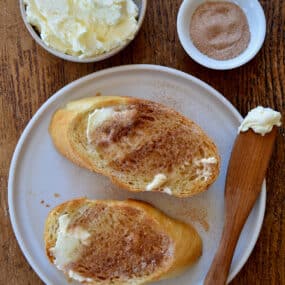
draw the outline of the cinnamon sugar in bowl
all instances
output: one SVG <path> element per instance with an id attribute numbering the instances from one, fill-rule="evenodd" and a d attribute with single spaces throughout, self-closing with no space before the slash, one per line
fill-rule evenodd
<path id="1" fill-rule="evenodd" d="M 242 53 L 248 46 L 250 39 L 250 32 L 247 19 L 243 11 L 237 4 L 225 1 L 219 1 L 213 2 L 205 2 L 198 6 L 192 16 L 190 26 L 190 34 L 193 44 L 203 53 L 212 58 L 220 60 L 225 60 L 233 58 Z"/>
<path id="2" fill-rule="evenodd" d="M 251 60 L 259 51 L 265 39 L 266 23 L 263 10 L 258 0 L 237 0 L 233 1 L 227 0 L 214 0 L 210 1 L 200 0 L 184 0 L 179 11 L 177 21 L 177 28 L 180 41 L 184 49 L 192 59 L 204 66 L 212 69 L 223 70 L 232 69 L 240 66 Z"/>

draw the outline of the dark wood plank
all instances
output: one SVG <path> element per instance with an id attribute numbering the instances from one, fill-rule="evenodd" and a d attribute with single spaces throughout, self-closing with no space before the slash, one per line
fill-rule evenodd
<path id="1" fill-rule="evenodd" d="M 177 0 L 168 1 L 162 0 L 149 1 L 147 13 L 143 27 L 135 41 L 126 49 L 118 55 L 101 63 L 87 64 L 80 64 L 65 62 L 47 53 L 33 41 L 24 26 L 19 12 L 18 1 L 14 0 L 2 0 L 0 14 L 0 147 L 0 284 L 34 285 L 42 283 L 25 260 L 18 246 L 10 225 L 7 202 L 7 183 L 10 160 L 15 146 L 22 131 L 34 113 L 53 93 L 66 84 L 82 76 L 107 67 L 136 63 L 149 63 L 165 65 L 185 71 L 207 82 L 221 92 L 233 103 L 242 114 L 246 114 L 249 109 L 259 104 L 272 107 L 281 111 L 285 114 L 285 69 L 285 47 L 285 2 L 281 0 L 261 1 L 268 21 L 266 42 L 259 54 L 248 64 L 240 68 L 230 71 L 215 71 L 209 70 L 197 64 L 189 58 L 183 50 L 179 42 L 176 30 L 176 16 L 181 1 Z M 267 207 L 264 224 L 256 246 L 246 265 L 232 283 L 233 285 L 244 284 L 285 284 L 285 166 L 285 145 L 284 140 L 285 132 L 283 127 L 279 132 L 276 145 L 268 174 L 268 194 Z"/>

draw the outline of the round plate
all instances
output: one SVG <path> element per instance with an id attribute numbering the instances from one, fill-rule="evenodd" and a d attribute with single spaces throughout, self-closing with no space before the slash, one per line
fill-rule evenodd
<path id="1" fill-rule="evenodd" d="M 20 139 L 13 156 L 10 172 L 8 189 L 10 214 L 13 227 L 20 246 L 29 263 L 46 284 L 70 284 L 60 272 L 52 265 L 48 261 L 45 255 L 43 239 L 44 223 L 48 213 L 53 207 L 67 200 L 85 196 L 92 199 L 120 199 L 135 198 L 149 202 L 171 216 L 194 225 L 203 239 L 203 254 L 197 263 L 175 279 L 175 283 L 181 285 L 202 284 L 215 252 L 220 238 L 223 225 L 224 213 L 224 188 L 226 171 L 233 143 L 237 134 L 237 130 L 242 118 L 235 108 L 219 93 L 203 82 L 191 76 L 176 70 L 164 67 L 151 65 L 131 65 L 104 70 L 84 77 L 66 86 L 49 99 L 38 111 L 27 126 Z M 132 193 L 119 189 L 110 183 L 107 178 L 78 167 L 60 155 L 55 149 L 48 133 L 48 128 L 53 112 L 72 100 L 88 96 L 93 96 L 98 93 L 105 95 L 125 95 L 148 99 L 162 103 L 179 111 L 199 124 L 217 144 L 222 160 L 220 176 L 208 191 L 194 197 L 185 199 L 179 199 L 160 193 Z M 261 228 L 265 208 L 266 190 L 263 184 L 262 192 L 242 232 L 232 263 L 229 280 L 235 276 L 245 263 L 255 244 Z M 165 280 L 154 284 L 173 284 L 174 280 Z"/>

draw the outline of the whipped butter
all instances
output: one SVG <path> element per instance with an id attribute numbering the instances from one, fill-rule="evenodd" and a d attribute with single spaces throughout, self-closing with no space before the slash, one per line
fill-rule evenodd
<path id="1" fill-rule="evenodd" d="M 71 270 L 69 270 L 68 275 L 71 278 L 77 281 L 82 282 L 93 282 L 94 280 L 95 279 L 89 278 L 84 277 L 77 273 Z"/>
<path id="2" fill-rule="evenodd" d="M 61 52 L 71 55 L 77 56 L 81 58 L 99 55 L 121 46 L 133 38 L 138 28 L 138 24 L 137 20 L 138 14 L 138 6 L 131 0 L 49 0 L 24 0 L 26 8 L 27 21 L 37 29 L 40 34 L 42 40 L 49 46 Z"/>
<path id="3" fill-rule="evenodd" d="M 166 175 L 162 174 L 157 174 L 153 179 L 146 187 L 146 191 L 151 191 L 160 187 L 167 181 L 167 179 Z"/>
<path id="4" fill-rule="evenodd" d="M 91 143 L 93 140 L 93 135 L 92 135 L 95 130 L 106 121 L 112 118 L 115 113 L 116 113 L 114 109 L 111 107 L 105 107 L 107 108 L 96 109 L 88 116 L 88 120 L 86 132 L 88 142 Z"/>
<path id="5" fill-rule="evenodd" d="M 194 164 L 198 166 L 201 165 L 202 165 L 202 169 L 198 169 L 196 172 L 196 173 L 199 177 L 199 179 L 201 175 L 203 177 L 207 180 L 212 175 L 212 171 L 211 170 L 210 165 L 217 164 L 218 162 L 216 158 L 214 157 L 210 157 L 206 158 L 198 159 L 194 160 Z"/>
<path id="6" fill-rule="evenodd" d="M 68 226 L 70 221 L 69 214 L 64 215 L 60 216 L 58 221 L 59 225 L 57 233 L 57 238 L 56 243 L 54 247 L 50 249 L 54 257 L 54 263 L 57 267 L 57 268 L 62 270 L 65 266 L 71 262 L 75 261 L 78 257 L 80 253 L 79 251 L 82 246 L 88 244 L 88 238 L 90 237 L 90 233 L 82 228 L 81 227 L 77 227 L 71 230 L 68 230 Z"/>
<path id="7" fill-rule="evenodd" d="M 243 121 L 238 130 L 238 132 L 245 132 L 251 129 L 256 133 L 260 134 L 263 136 L 271 131 L 274 126 L 281 126 L 281 114 L 278 112 L 270 108 L 265 108 L 261 106 L 259 106 L 254 109 L 250 111 Z"/>
<path id="8" fill-rule="evenodd" d="M 216 164 L 217 163 L 217 159 L 214 157 L 210 157 L 208 158 L 204 158 L 199 161 L 203 164 Z"/>
<path id="9" fill-rule="evenodd" d="M 168 187 L 164 187 L 166 188 L 163 188 L 163 193 L 165 193 L 169 195 L 172 195 L 172 189 Z"/>
<path id="10" fill-rule="evenodd" d="M 218 162 L 216 158 L 214 157 L 207 157 L 209 158 L 196 159 L 194 160 L 194 164 L 197 165 L 204 164 L 202 165 L 212 164 L 216 164 Z"/>

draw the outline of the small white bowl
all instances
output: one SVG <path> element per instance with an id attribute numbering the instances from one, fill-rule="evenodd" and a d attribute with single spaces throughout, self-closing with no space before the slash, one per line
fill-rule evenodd
<path id="1" fill-rule="evenodd" d="M 198 50 L 193 43 L 190 36 L 190 24 L 193 13 L 199 5 L 208 1 L 202 0 L 184 0 L 180 7 L 177 19 L 177 28 L 180 41 L 184 49 L 191 58 L 200 64 L 211 69 L 222 70 L 229 70 L 243 65 L 252 59 L 262 47 L 265 38 L 266 30 L 266 21 L 263 9 L 258 0 L 234 0 L 236 1 L 225 0 L 223 1 L 233 2 L 240 6 L 247 17 L 249 25 L 251 36 L 249 44 L 245 51 L 235 58 L 227 60 L 217 60 L 209 57 Z"/>
<path id="2" fill-rule="evenodd" d="M 89 63 L 101 61 L 111 57 L 118 53 L 126 47 L 135 37 L 139 31 L 142 25 L 145 16 L 147 4 L 147 0 L 133 0 L 137 5 L 139 9 L 138 24 L 138 28 L 133 39 L 128 41 L 123 45 L 108 52 L 101 54 L 97 56 L 84 58 L 79 58 L 78 56 L 74 56 L 66 54 L 46 45 L 34 28 L 27 20 L 25 6 L 24 1 L 20 0 L 20 8 L 22 17 L 26 27 L 33 38 L 37 43 L 47 51 L 55 56 L 68 61 L 82 63 Z"/>

